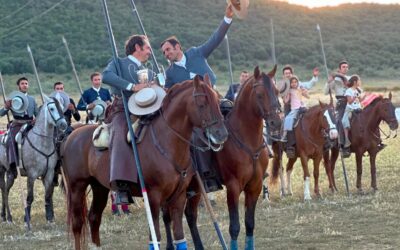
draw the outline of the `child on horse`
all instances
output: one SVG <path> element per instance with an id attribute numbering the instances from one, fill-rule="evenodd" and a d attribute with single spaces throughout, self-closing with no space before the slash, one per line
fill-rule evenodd
<path id="1" fill-rule="evenodd" d="M 342 122 L 344 130 L 345 139 L 344 148 L 349 148 L 351 144 L 350 140 L 349 139 L 350 121 L 351 115 L 353 111 L 357 111 L 362 109 L 360 101 L 360 98 L 362 91 L 360 87 L 361 85 L 361 80 L 359 76 L 358 75 L 355 75 L 351 76 L 348 82 L 348 88 L 345 93 L 345 96 L 347 100 L 347 104 L 346 106 L 344 115 L 342 119 Z"/>
<path id="2" fill-rule="evenodd" d="M 302 100 L 303 97 L 309 98 L 308 91 L 313 85 L 299 84 L 298 76 L 292 76 L 289 80 L 290 84 L 290 88 L 289 92 L 283 99 L 285 103 L 290 103 L 290 113 L 285 117 L 284 124 L 284 130 L 282 140 L 286 142 L 286 135 L 287 137 L 287 143 L 286 152 L 289 158 L 294 157 L 295 153 L 295 147 L 294 149 L 295 141 L 295 136 L 293 130 L 294 121 L 295 121 L 300 110 L 306 108 L 305 104 Z"/>

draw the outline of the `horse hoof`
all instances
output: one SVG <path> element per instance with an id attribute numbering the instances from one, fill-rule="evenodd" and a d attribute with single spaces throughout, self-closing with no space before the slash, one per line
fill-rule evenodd
<path id="1" fill-rule="evenodd" d="M 365 191 L 363 189 L 359 188 L 357 191 L 359 195 L 365 195 Z"/>
<path id="2" fill-rule="evenodd" d="M 309 196 L 305 196 L 304 199 L 304 201 L 311 201 L 312 200 L 311 196 L 307 195 Z"/>

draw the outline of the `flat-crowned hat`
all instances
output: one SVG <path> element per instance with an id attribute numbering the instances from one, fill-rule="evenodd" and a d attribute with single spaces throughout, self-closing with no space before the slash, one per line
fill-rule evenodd
<path id="1" fill-rule="evenodd" d="M 147 87 L 142 89 L 130 97 L 128 103 L 128 108 L 131 113 L 135 115 L 140 116 L 150 114 L 158 110 L 161 106 L 163 100 L 166 95 L 166 93 L 164 89 L 156 85 L 152 85 L 151 87 Z"/>
<path id="2" fill-rule="evenodd" d="M 290 85 L 289 80 L 285 79 L 281 79 L 283 80 L 278 81 L 276 86 L 279 92 L 279 93 L 282 97 L 286 96 L 289 92 L 290 88 Z"/>
<path id="3" fill-rule="evenodd" d="M 105 115 L 105 113 L 107 105 L 103 100 L 98 99 L 93 102 L 93 104 L 96 106 L 91 110 L 91 114 L 95 117 L 96 117 L 100 120 L 104 119 Z"/>
<path id="4" fill-rule="evenodd" d="M 11 92 L 8 99 L 11 100 L 11 110 L 15 112 L 16 113 L 23 113 L 27 110 L 29 103 L 29 101 L 26 95 L 23 93 L 19 91 L 15 91 Z"/>
<path id="5" fill-rule="evenodd" d="M 68 95 L 63 91 L 55 91 L 50 94 L 50 97 L 53 97 L 57 99 L 64 113 L 68 110 L 68 107 L 70 103 L 70 99 Z"/>
<path id="6" fill-rule="evenodd" d="M 233 8 L 232 9 L 236 16 L 240 19 L 245 19 L 247 16 L 248 12 L 249 0 L 227 0 L 227 3 L 231 3 Z"/>

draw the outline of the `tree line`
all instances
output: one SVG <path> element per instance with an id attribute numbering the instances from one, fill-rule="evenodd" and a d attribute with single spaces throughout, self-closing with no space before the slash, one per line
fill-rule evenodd
<path id="1" fill-rule="evenodd" d="M 250 0 L 249 17 L 244 21 L 235 19 L 229 31 L 230 50 L 234 71 L 239 71 L 244 68 L 251 69 L 255 64 L 272 65 L 270 20 L 273 19 L 275 39 L 276 57 L 279 64 L 294 64 L 307 70 L 323 63 L 320 44 L 316 24 L 320 24 L 329 68 L 333 70 L 340 59 L 347 59 L 355 72 L 365 76 L 391 78 L 399 78 L 400 56 L 400 5 L 352 4 L 314 9 L 268 0 Z M 0 24 L 0 69 L 3 74 L 17 74 L 33 72 L 25 45 L 30 44 L 39 71 L 60 74 L 71 72 L 71 67 L 61 37 L 65 35 L 78 71 L 85 70 L 101 70 L 111 58 L 111 51 L 105 26 L 101 2 L 89 0 L 73 0 L 65 1 L 44 16 L 40 14 L 53 5 L 55 0 L 33 1 L 31 5 L 7 18 L 8 14 L 25 4 L 27 0 L 2 1 Z M 137 8 L 158 60 L 160 64 L 167 65 L 159 49 L 160 42 L 170 35 L 177 35 L 184 48 L 199 45 L 206 40 L 222 20 L 225 8 L 225 1 L 217 0 L 135 0 Z M 141 33 L 136 19 L 133 15 L 129 0 L 109 0 L 108 4 L 112 23 L 120 55 L 124 56 L 124 42 L 132 33 Z M 226 48 L 224 43 L 209 58 L 210 65 L 219 72 L 228 71 Z M 22 27 L 18 25 L 26 21 L 30 22 Z"/>

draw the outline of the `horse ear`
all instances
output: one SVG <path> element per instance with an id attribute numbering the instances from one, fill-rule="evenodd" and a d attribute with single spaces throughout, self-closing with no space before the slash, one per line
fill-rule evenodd
<path id="1" fill-rule="evenodd" d="M 273 78 L 275 75 L 277 68 L 277 64 L 275 64 L 273 68 L 267 75 L 271 78 Z"/>
<path id="2" fill-rule="evenodd" d="M 319 100 L 319 104 L 322 109 L 324 105 L 324 104 Z"/>
<path id="3" fill-rule="evenodd" d="M 212 87 L 210 78 L 207 72 L 204 76 L 204 82 L 210 86 L 211 87 Z"/>
<path id="4" fill-rule="evenodd" d="M 329 88 L 330 101 L 329 104 L 331 106 L 333 106 L 333 99 L 331 89 Z"/>
<path id="5" fill-rule="evenodd" d="M 51 100 L 51 98 L 47 97 L 49 96 L 43 95 L 45 103 L 46 102 L 52 101 Z"/>
<path id="6" fill-rule="evenodd" d="M 392 98 L 392 94 L 390 90 L 389 95 L 389 99 L 391 102 Z"/>
<path id="7" fill-rule="evenodd" d="M 260 66 L 256 66 L 254 70 L 254 75 L 255 79 L 258 79 L 259 78 L 261 73 L 259 67 Z"/>
<path id="8" fill-rule="evenodd" d="M 198 75 L 197 74 L 194 78 L 193 83 L 196 90 L 199 86 L 200 82 L 200 76 Z"/>

